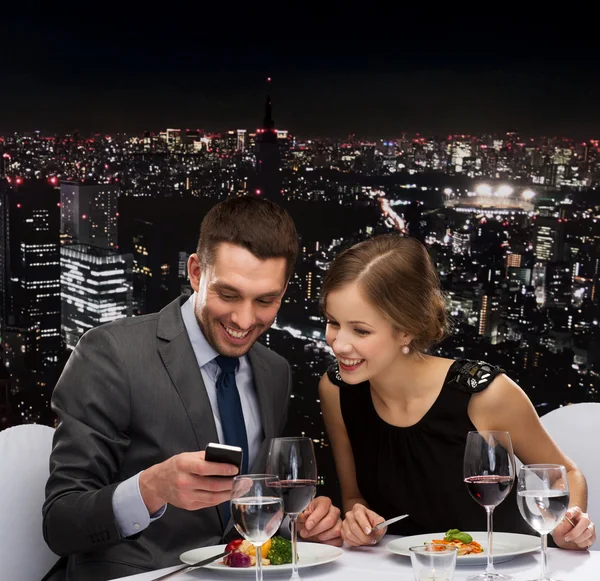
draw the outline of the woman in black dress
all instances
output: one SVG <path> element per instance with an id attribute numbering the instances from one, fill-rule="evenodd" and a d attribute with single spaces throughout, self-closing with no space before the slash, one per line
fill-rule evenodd
<path id="1" fill-rule="evenodd" d="M 462 530 L 485 530 L 485 511 L 471 499 L 463 482 L 462 467 L 467 433 L 471 430 L 504 430 L 510 432 L 515 454 L 524 463 L 554 463 L 566 465 L 572 502 L 567 514 L 575 524 L 574 529 L 565 519 L 552 534 L 558 547 L 585 550 L 596 540 L 594 526 L 586 515 L 587 490 L 584 476 L 547 434 L 526 394 L 497 367 L 484 362 L 465 359 L 455 361 L 426 354 L 429 347 L 444 337 L 446 330 L 445 306 L 435 268 L 424 246 L 414 239 L 389 235 L 372 238 L 341 253 L 330 267 L 323 285 L 323 307 L 327 320 L 326 338 L 338 361 L 321 379 L 319 387 L 323 415 L 333 451 L 341 487 L 345 517 L 342 534 L 349 545 L 376 544 L 387 530 L 369 535 L 370 528 L 384 520 L 407 512 L 411 516 L 389 528 L 395 534 L 433 533 L 455 528 Z M 494 512 L 494 530 L 532 533 L 518 512 L 514 490 Z"/>

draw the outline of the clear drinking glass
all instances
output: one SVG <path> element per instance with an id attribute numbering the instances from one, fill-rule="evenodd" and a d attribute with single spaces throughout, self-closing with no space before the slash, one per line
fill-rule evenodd
<path id="1" fill-rule="evenodd" d="M 524 520 L 541 535 L 542 563 L 542 572 L 537 581 L 552 581 L 547 570 L 547 537 L 562 520 L 568 509 L 570 498 L 568 481 L 565 466 L 553 464 L 533 464 L 522 466 L 519 471 L 517 487 L 517 503 Z"/>
<path id="2" fill-rule="evenodd" d="M 514 458 L 512 444 L 509 433 L 504 431 L 472 431 L 468 433 L 464 457 L 464 481 L 472 498 L 486 509 L 487 517 L 487 566 L 483 573 L 468 577 L 468 581 L 510 581 L 512 577 L 498 573 L 494 568 L 493 561 L 493 509 L 500 504 L 509 493 L 514 482 L 515 474 Z"/>
<path id="3" fill-rule="evenodd" d="M 281 490 L 277 485 L 279 481 L 275 475 L 242 475 L 234 478 L 230 503 L 232 516 L 235 528 L 243 537 L 254 545 L 256 549 L 256 581 L 262 581 L 263 577 L 262 568 L 262 545 L 278 531 L 284 516 Z"/>
<path id="4" fill-rule="evenodd" d="M 267 472 L 279 476 L 279 484 L 285 513 L 289 515 L 291 530 L 293 566 L 291 580 L 296 581 L 300 579 L 297 567 L 297 519 L 299 514 L 307 508 L 316 493 L 317 473 L 316 462 L 312 440 L 306 437 L 292 437 L 290 438 L 276 438 L 271 441 L 267 464 Z"/>
<path id="5" fill-rule="evenodd" d="M 458 550 L 456 547 L 438 544 L 430 543 L 423 545 L 415 546 L 409 548 L 415 581 L 452 581 L 454 574 Z"/>

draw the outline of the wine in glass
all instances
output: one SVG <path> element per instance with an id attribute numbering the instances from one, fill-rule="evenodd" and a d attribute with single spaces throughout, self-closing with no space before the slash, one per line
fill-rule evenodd
<path id="1" fill-rule="evenodd" d="M 271 475 L 242 475 L 234 478 L 230 502 L 232 518 L 236 529 L 243 537 L 254 545 L 256 550 L 256 581 L 262 581 L 263 577 L 262 568 L 262 545 L 278 531 L 284 516 L 282 500 L 277 476 Z"/>
<path id="2" fill-rule="evenodd" d="M 316 493 L 317 473 L 316 462 L 312 440 L 306 437 L 293 437 L 291 438 L 276 438 L 271 441 L 267 464 L 267 471 L 279 477 L 277 485 L 280 489 L 285 513 L 289 515 L 292 541 L 292 581 L 300 580 L 297 567 L 297 519 L 299 514 L 307 508 Z"/>
<path id="3" fill-rule="evenodd" d="M 487 566 L 483 573 L 468 577 L 468 581 L 507 581 L 513 578 L 499 573 L 494 569 L 493 560 L 493 509 L 502 502 L 509 493 L 514 482 L 515 472 L 512 444 L 509 433 L 504 431 L 470 431 L 467 437 L 464 459 L 464 481 L 472 498 L 486 509 L 487 517 Z"/>
<path id="4" fill-rule="evenodd" d="M 552 464 L 534 464 L 522 466 L 519 471 L 517 487 L 517 503 L 522 516 L 527 523 L 541 535 L 542 562 L 542 572 L 537 581 L 552 581 L 548 574 L 547 567 L 547 537 L 561 521 L 567 512 L 570 498 L 568 481 L 565 466 Z"/>

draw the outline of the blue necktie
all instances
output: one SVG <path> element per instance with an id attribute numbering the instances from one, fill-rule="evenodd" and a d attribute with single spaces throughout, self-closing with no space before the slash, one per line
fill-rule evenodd
<path id="1" fill-rule="evenodd" d="M 235 374 L 240 359 L 218 355 L 215 360 L 221 369 L 216 382 L 217 399 L 224 438 L 224 444 L 242 447 L 243 453 L 242 474 L 248 474 L 248 441 L 241 402 L 235 379 Z M 229 521 L 230 511 L 229 502 L 224 503 L 225 523 Z"/>

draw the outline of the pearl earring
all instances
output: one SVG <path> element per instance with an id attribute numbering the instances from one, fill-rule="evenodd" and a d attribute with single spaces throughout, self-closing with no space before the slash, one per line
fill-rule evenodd
<path id="1" fill-rule="evenodd" d="M 404 345 L 401 350 L 404 355 L 408 355 L 410 352 L 410 348 L 408 343 Z"/>

